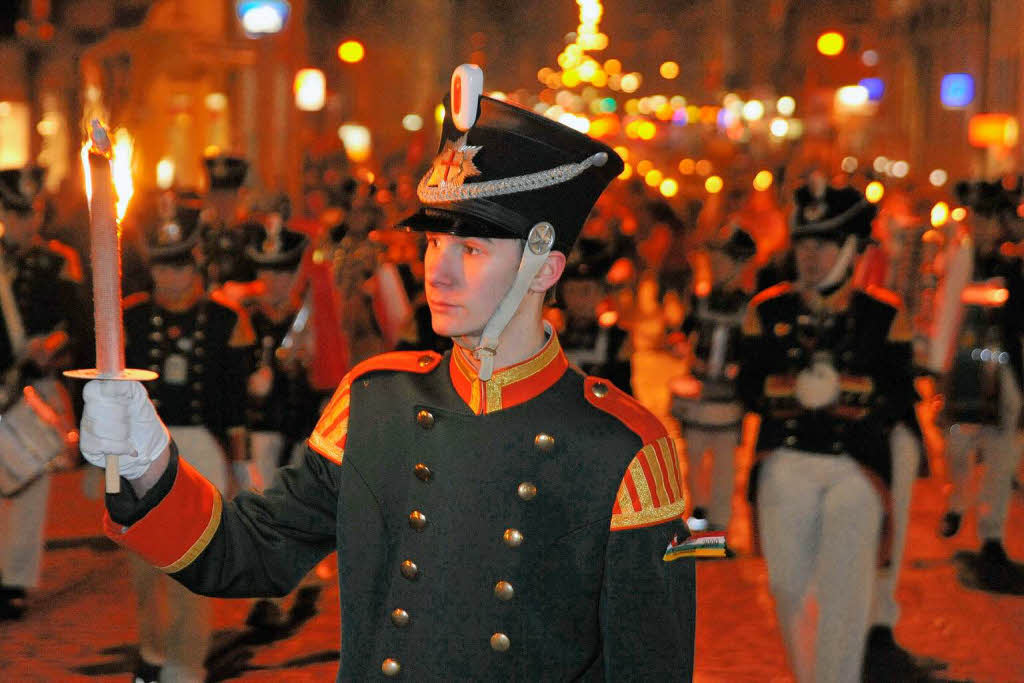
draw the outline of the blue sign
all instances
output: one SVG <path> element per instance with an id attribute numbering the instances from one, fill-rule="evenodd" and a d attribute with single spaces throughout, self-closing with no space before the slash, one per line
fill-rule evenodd
<path id="1" fill-rule="evenodd" d="M 859 80 L 859 85 L 867 89 L 869 101 L 875 102 L 879 101 L 884 93 L 885 87 L 884 81 L 880 78 L 874 77 L 870 77 Z"/>
<path id="2" fill-rule="evenodd" d="M 940 92 L 940 98 L 943 105 L 948 108 L 964 108 L 974 100 L 975 92 L 974 78 L 969 74 L 965 73 L 949 73 L 942 77 Z"/>

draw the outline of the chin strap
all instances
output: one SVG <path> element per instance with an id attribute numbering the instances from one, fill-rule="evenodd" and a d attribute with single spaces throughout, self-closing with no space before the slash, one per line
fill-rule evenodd
<path id="1" fill-rule="evenodd" d="M 555 234 L 553 226 L 546 222 L 540 222 L 531 228 L 514 283 L 503 298 L 486 324 L 479 340 L 473 350 L 473 354 L 480 364 L 478 372 L 479 380 L 489 381 L 494 371 L 494 359 L 499 343 L 499 337 L 518 309 L 529 288 L 532 281 L 552 250 Z"/>
<path id="2" fill-rule="evenodd" d="M 853 235 L 849 235 L 841 248 L 836 262 L 832 268 L 822 281 L 815 285 L 814 289 L 820 293 L 824 292 L 838 284 L 845 279 L 856 252 L 857 242 L 857 237 Z"/>

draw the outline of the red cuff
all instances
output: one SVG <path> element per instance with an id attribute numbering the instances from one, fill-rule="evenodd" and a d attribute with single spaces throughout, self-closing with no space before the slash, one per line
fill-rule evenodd
<path id="1" fill-rule="evenodd" d="M 217 489 L 183 459 L 178 461 L 178 470 L 172 488 L 163 499 L 139 521 L 127 528 L 111 520 L 109 513 L 105 514 L 103 524 L 106 535 L 116 543 L 135 552 L 152 565 L 167 573 L 174 573 L 187 567 L 206 548 L 220 524 L 222 507 L 222 499 Z"/>

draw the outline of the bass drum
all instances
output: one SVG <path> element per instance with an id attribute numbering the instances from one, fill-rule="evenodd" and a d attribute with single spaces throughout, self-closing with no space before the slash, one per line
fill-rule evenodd
<path id="1" fill-rule="evenodd" d="M 54 466 L 58 458 L 66 455 L 77 441 L 77 437 L 70 397 L 65 387 L 54 378 L 44 378 L 24 387 L 18 399 L 0 418 L 0 496 L 12 496 L 43 473 Z"/>

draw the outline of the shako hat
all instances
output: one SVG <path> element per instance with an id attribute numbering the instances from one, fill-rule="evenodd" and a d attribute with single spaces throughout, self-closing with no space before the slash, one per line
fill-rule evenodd
<path id="1" fill-rule="evenodd" d="M 45 169 L 37 166 L 27 166 L 23 168 L 11 169 L 0 171 L 0 204 L 5 209 L 22 213 L 31 211 L 35 199 L 43 189 L 43 181 L 45 174 Z"/>
<path id="2" fill-rule="evenodd" d="M 204 157 L 204 163 L 209 179 L 209 189 L 235 190 L 241 187 L 245 180 L 249 166 L 248 161 L 242 157 L 225 154 L 218 154 Z"/>
<path id="3" fill-rule="evenodd" d="M 439 152 L 416 189 L 422 208 L 400 224 L 415 230 L 445 232 L 463 236 L 528 239 L 532 227 L 547 222 L 554 230 L 554 248 L 568 255 L 593 205 L 608 183 L 623 171 L 623 161 L 610 147 L 569 127 L 510 103 L 481 95 L 483 75 L 478 68 L 465 65 L 455 71 L 452 94 L 444 99 L 445 115 Z M 470 77 L 460 75 L 460 70 L 479 74 L 480 89 L 474 93 Z"/>
<path id="4" fill-rule="evenodd" d="M 146 234 L 146 251 L 150 264 L 184 265 L 195 261 L 194 250 L 200 238 L 199 219 L 200 207 L 191 201 L 186 201 L 177 205 L 172 219 L 164 221 Z"/>
<path id="5" fill-rule="evenodd" d="M 527 241 L 514 282 L 492 314 L 472 350 L 480 364 L 478 377 L 485 382 L 491 378 L 500 335 L 519 308 L 531 282 L 553 249 L 568 255 L 592 207 L 609 182 L 622 172 L 623 161 L 611 148 L 571 128 L 504 101 L 483 96 L 483 72 L 477 65 L 464 64 L 454 70 L 450 96 L 445 98 L 445 115 L 439 152 L 416 188 L 422 209 L 399 224 L 414 230 L 444 232 L 466 237 L 519 238 Z"/>
<path id="6" fill-rule="evenodd" d="M 851 235 L 866 240 L 870 235 L 872 221 L 877 213 L 877 206 L 869 202 L 860 191 L 850 186 L 839 188 L 827 186 L 816 190 L 812 185 L 804 185 L 796 190 L 794 196 L 795 208 L 791 218 L 791 239 L 795 241 L 801 238 L 810 237 L 835 241 L 841 244 Z"/>
<path id="7" fill-rule="evenodd" d="M 281 227 L 270 230 L 262 227 L 260 237 L 254 244 L 246 247 L 246 255 L 257 269 L 262 269 L 282 271 L 294 271 L 299 266 L 304 252 L 309 243 L 309 238 L 303 233 Z"/>

